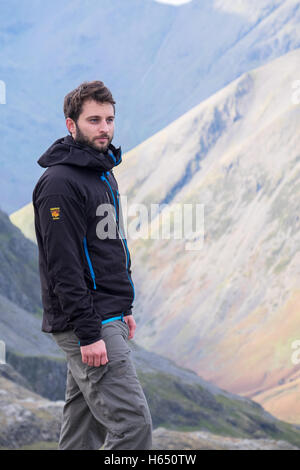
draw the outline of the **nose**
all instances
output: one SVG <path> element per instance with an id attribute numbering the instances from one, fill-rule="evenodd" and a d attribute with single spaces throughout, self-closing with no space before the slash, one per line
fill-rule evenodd
<path id="1" fill-rule="evenodd" d="M 102 120 L 100 123 L 99 128 L 99 132 L 102 133 L 109 133 L 109 127 L 106 121 L 107 120 Z"/>

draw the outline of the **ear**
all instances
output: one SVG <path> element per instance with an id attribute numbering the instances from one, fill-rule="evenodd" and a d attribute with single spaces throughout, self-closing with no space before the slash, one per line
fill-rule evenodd
<path id="1" fill-rule="evenodd" d="M 69 131 L 70 132 L 72 136 L 76 136 L 76 127 L 75 123 L 71 118 L 67 118 L 66 121 L 66 126 Z"/>

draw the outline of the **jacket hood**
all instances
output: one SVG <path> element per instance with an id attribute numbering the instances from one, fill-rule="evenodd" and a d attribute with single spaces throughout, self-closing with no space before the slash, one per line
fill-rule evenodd
<path id="1" fill-rule="evenodd" d="M 67 165 L 73 165 L 103 171 L 108 171 L 121 163 L 122 159 L 121 147 L 117 148 L 110 144 L 107 151 L 103 153 L 96 150 L 86 144 L 77 143 L 70 134 L 55 141 L 37 161 L 40 166 L 44 168 L 60 164 Z"/>

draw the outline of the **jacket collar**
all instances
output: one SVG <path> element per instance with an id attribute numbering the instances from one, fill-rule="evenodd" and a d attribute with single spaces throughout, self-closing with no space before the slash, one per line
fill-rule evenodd
<path id="1" fill-rule="evenodd" d="M 108 171 L 122 162 L 122 154 L 121 147 L 117 148 L 110 144 L 106 152 L 100 152 L 90 146 L 76 142 L 71 135 L 68 135 L 55 141 L 37 161 L 40 166 L 44 168 L 60 164 L 77 166 L 94 169 L 98 171 Z"/>

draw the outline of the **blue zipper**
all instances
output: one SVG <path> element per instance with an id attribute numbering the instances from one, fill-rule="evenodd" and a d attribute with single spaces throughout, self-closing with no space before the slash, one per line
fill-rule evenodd
<path id="1" fill-rule="evenodd" d="M 87 241 L 85 236 L 83 240 L 83 241 L 85 253 L 89 267 L 91 276 L 93 280 L 94 288 L 96 290 L 95 274 L 93 269 L 91 261 L 88 250 L 87 245 Z"/>
<path id="2" fill-rule="evenodd" d="M 118 217 L 116 208 L 115 199 L 113 191 L 109 182 L 105 176 L 101 175 L 101 179 L 107 183 L 111 192 L 113 198 L 114 208 L 115 208 L 116 220 L 118 223 Z"/>
<path id="3" fill-rule="evenodd" d="M 112 158 L 114 162 L 114 166 L 117 166 L 121 161 L 121 152 L 120 155 L 119 159 L 117 162 L 116 159 L 112 151 L 110 151 L 112 150 L 108 151 L 108 155 Z"/>
<path id="4" fill-rule="evenodd" d="M 130 254 L 129 256 L 129 251 L 128 247 L 127 242 L 120 228 L 119 229 L 119 230 L 127 251 L 127 261 L 126 265 L 127 273 L 128 278 L 132 286 L 134 295 L 133 299 L 134 301 L 135 295 L 135 291 L 134 286 L 128 274 L 128 265 Z M 118 192 L 117 194 L 118 206 L 119 204 Z"/>
<path id="5" fill-rule="evenodd" d="M 117 224 L 117 227 L 120 233 L 122 239 L 125 244 L 125 248 L 127 256 L 126 263 L 126 265 L 127 275 L 132 287 L 133 291 L 133 301 L 135 297 L 135 290 L 132 281 L 129 276 L 128 269 L 129 256 L 129 252 L 126 240 L 121 230 Z M 118 217 L 115 200 L 114 194 L 110 184 L 106 177 L 105 177 L 103 173 L 100 178 L 107 183 L 111 192 L 113 199 L 114 206 L 116 217 L 116 224 L 118 221 Z M 118 192 L 117 195 L 118 206 L 119 208 L 119 203 Z M 106 174 L 107 176 L 109 172 L 107 170 Z"/>

